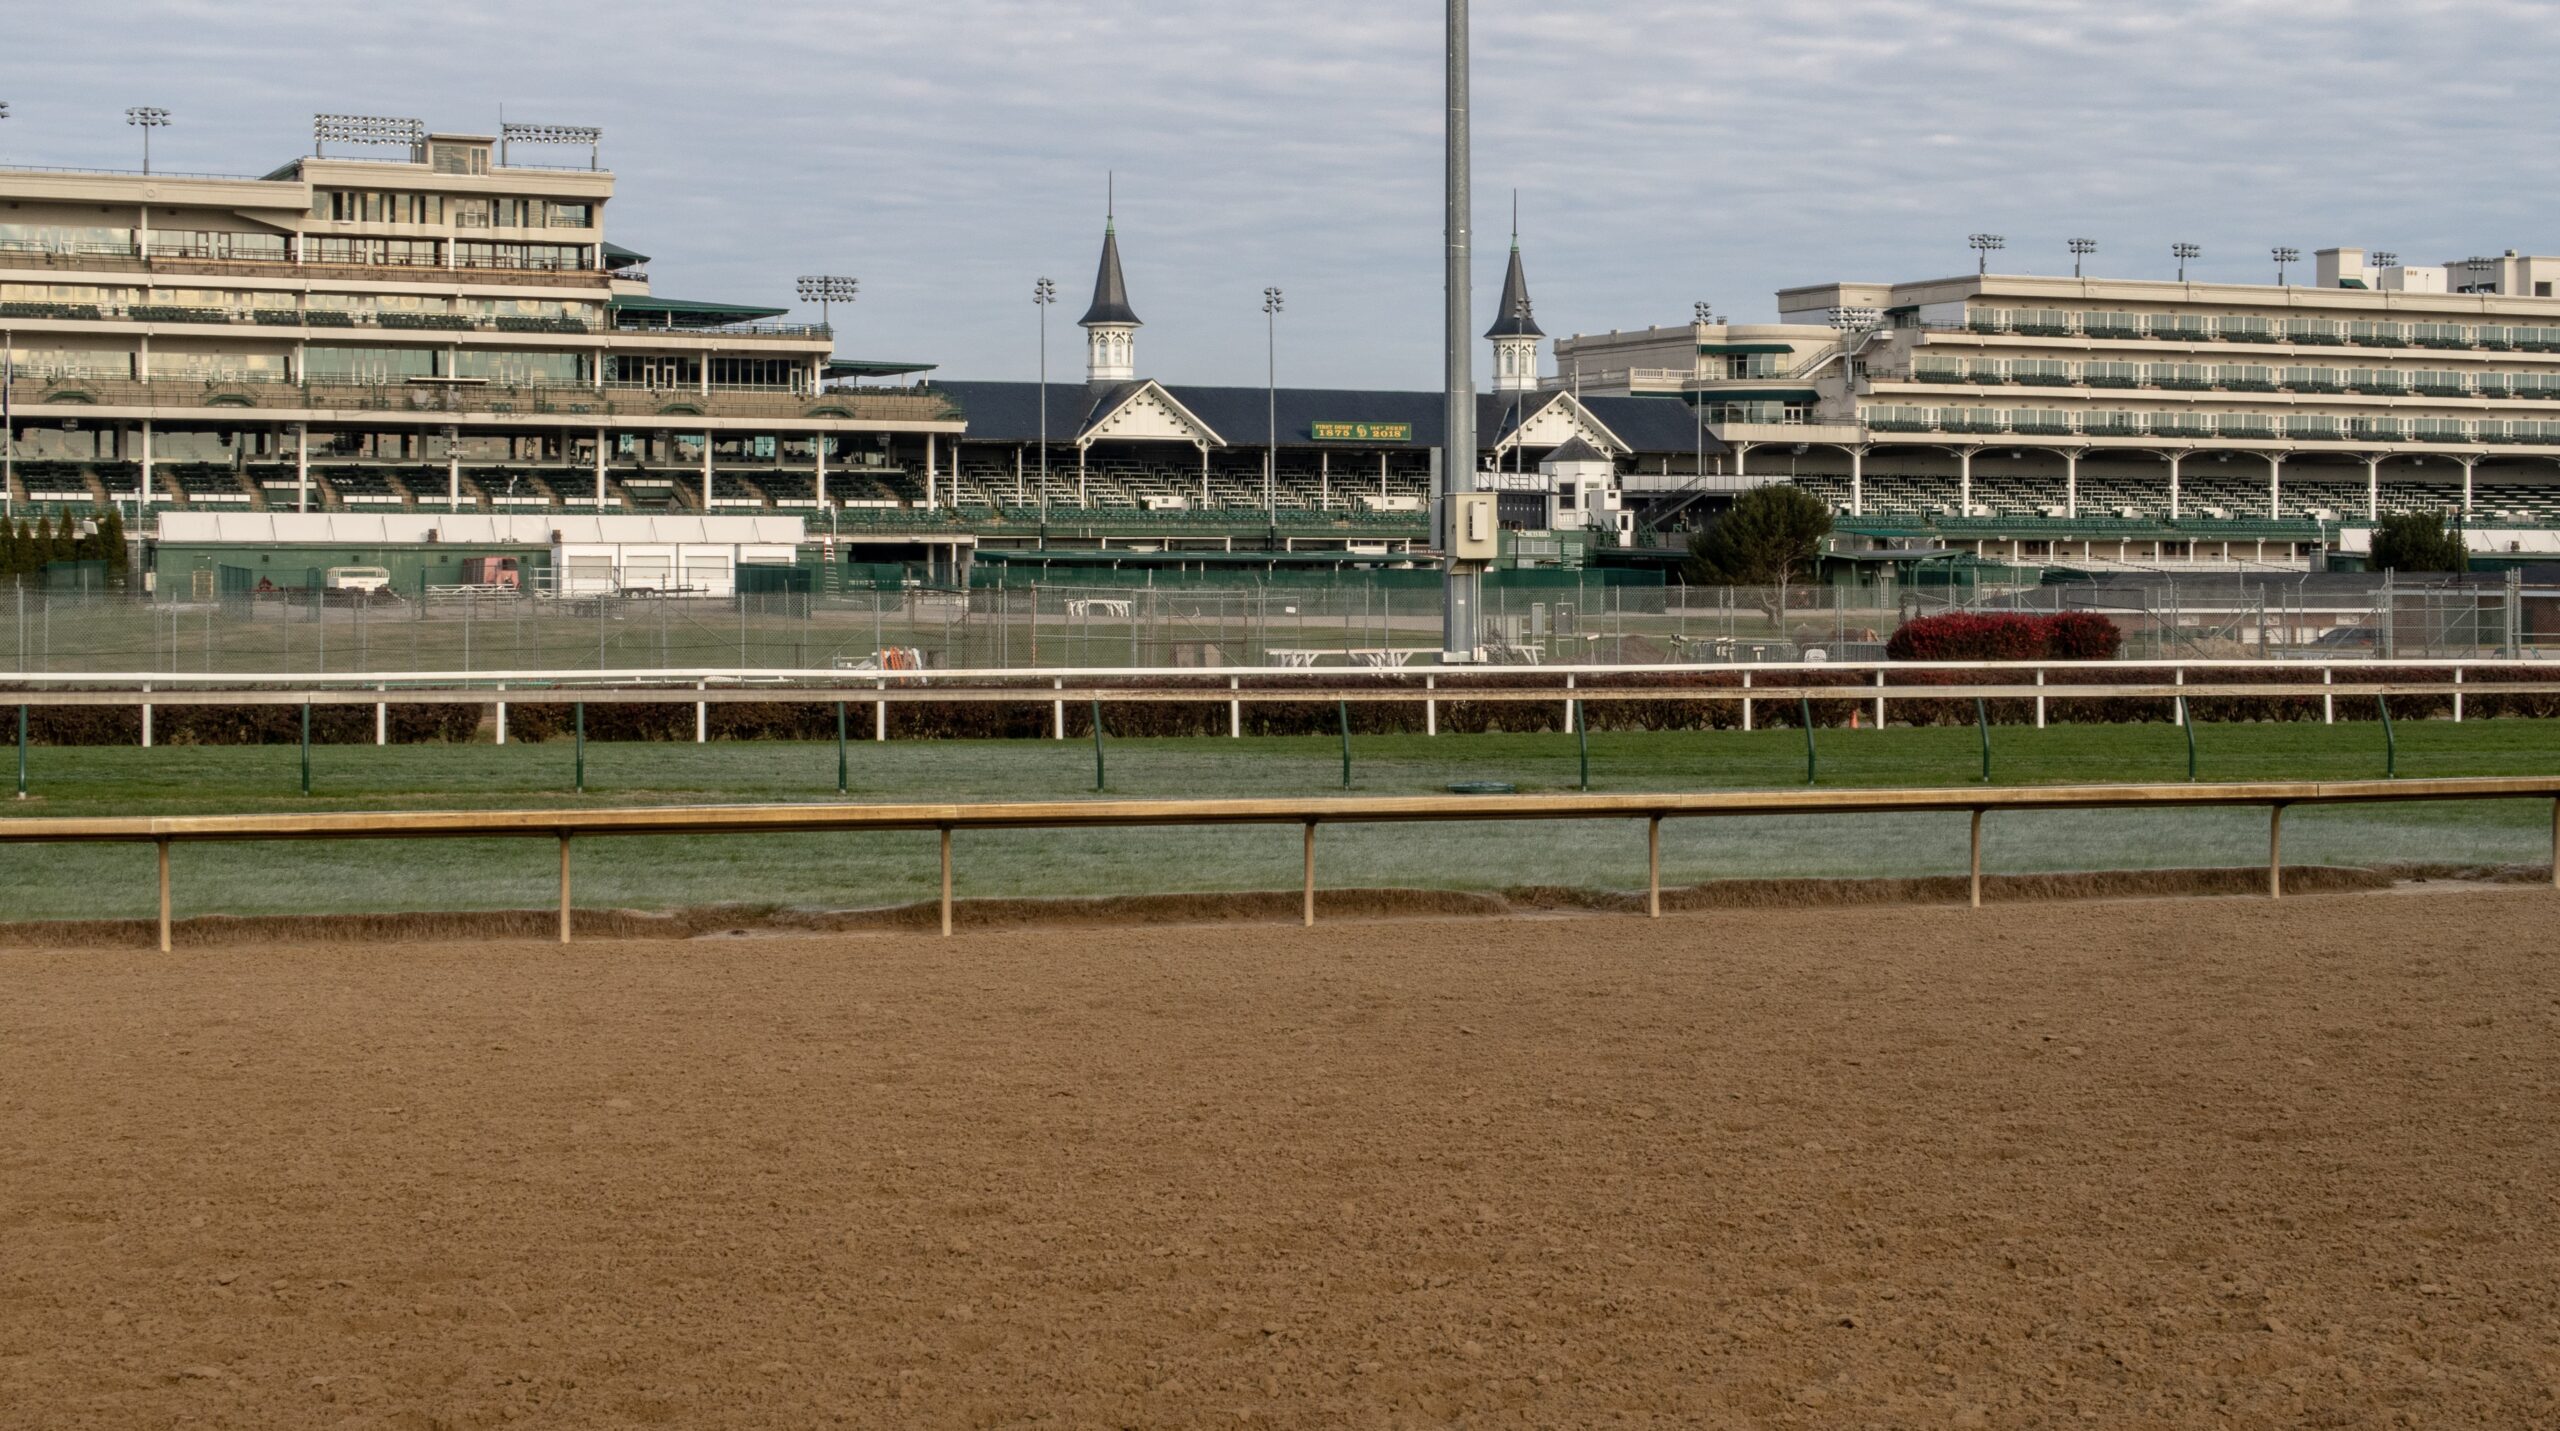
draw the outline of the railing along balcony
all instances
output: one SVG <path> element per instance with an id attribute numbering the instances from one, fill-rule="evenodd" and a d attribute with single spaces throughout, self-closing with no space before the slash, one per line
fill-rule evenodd
<path id="1" fill-rule="evenodd" d="M 782 389 L 712 385 L 707 392 L 691 388 L 482 383 L 439 380 L 401 383 L 319 379 L 300 383 L 253 378 L 171 378 L 147 380 L 19 374 L 15 399 L 20 407 L 85 407 L 304 410 L 508 415 L 532 413 L 576 417 L 831 418 L 886 421 L 938 421 L 956 419 L 957 411 L 943 395 L 930 391 L 805 393 Z"/>

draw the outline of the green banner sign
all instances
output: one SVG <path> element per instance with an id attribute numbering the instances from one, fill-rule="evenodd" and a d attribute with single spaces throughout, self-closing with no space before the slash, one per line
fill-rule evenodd
<path id="1" fill-rule="evenodd" d="M 1312 438 L 1317 441 L 1384 443 L 1406 443 L 1412 440 L 1412 424 L 1404 422 L 1319 422 L 1311 424 Z"/>

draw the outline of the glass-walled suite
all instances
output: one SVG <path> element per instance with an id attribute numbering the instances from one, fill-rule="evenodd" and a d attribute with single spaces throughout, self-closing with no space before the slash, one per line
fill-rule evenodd
<path id="1" fill-rule="evenodd" d="M 1954 327 L 1970 333 L 2122 340 L 2264 343 L 2461 350 L 2560 352 L 2560 324 L 2483 324 L 2247 315 L 2216 315 L 1971 307 L 1958 322 L 1941 325 L 1906 316 L 1903 326 Z"/>
<path id="2" fill-rule="evenodd" d="M 485 328 L 518 331 L 598 331 L 604 323 L 603 303 L 520 297 L 454 297 L 440 294 L 320 293 L 217 288 L 25 283 L 0 283 L 0 317 L 167 322 L 253 322 L 272 325 L 349 326 Z"/>
<path id="3" fill-rule="evenodd" d="M 809 385 L 809 369 L 804 359 L 715 356 L 709 360 L 708 384 L 713 388 L 785 391 L 805 391 Z M 701 358 L 674 354 L 618 354 L 609 370 L 609 380 L 618 386 L 673 390 L 698 389 L 704 378 Z"/>

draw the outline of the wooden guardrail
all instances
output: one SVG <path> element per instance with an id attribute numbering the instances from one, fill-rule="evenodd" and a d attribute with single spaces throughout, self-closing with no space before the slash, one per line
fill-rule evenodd
<path id="1" fill-rule="evenodd" d="M 1324 824 L 1537 820 L 1640 819 L 1647 823 L 1648 914 L 1661 913 L 1660 831 L 1666 819 L 1795 814 L 1968 813 L 1971 904 L 1982 904 L 1982 822 L 1992 811 L 2265 807 L 2269 809 L 2268 893 L 2282 897 L 2282 815 L 2291 806 L 2436 800 L 2541 799 L 2552 801 L 2554 885 L 2560 888 L 2560 775 L 2377 781 L 1773 790 L 1669 793 L 1331 798 L 643 807 L 591 810 L 412 811 L 0 819 L 0 843 L 149 843 L 157 848 L 158 947 L 172 943 L 170 851 L 174 844 L 322 839 L 555 838 L 559 849 L 559 939 L 571 940 L 573 839 L 580 836 L 932 831 L 939 837 L 941 933 L 953 930 L 953 834 L 961 830 L 1270 825 L 1303 827 L 1302 922 L 1315 923 L 1316 831 Z"/>

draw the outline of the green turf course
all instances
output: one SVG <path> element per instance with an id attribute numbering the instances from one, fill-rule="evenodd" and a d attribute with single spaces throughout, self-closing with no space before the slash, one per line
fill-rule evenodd
<path id="1" fill-rule="evenodd" d="M 541 745 L 315 746 L 313 797 L 299 796 L 296 747 L 39 748 L 30 753 L 32 798 L 8 813 L 29 818 L 114 814 L 788 801 L 834 799 L 834 743 L 588 744 L 586 795 L 573 794 L 570 743 Z M 538 908 L 552 900 L 555 853 L 546 840 L 182 846 L 175 853 L 179 914 Z M 659 908 L 730 902 L 848 908 L 932 897 L 937 875 L 928 834 L 589 840 L 578 851 L 581 906 Z M 958 892 L 967 895 L 1104 894 L 1294 886 L 1299 835 L 1294 829 L 966 832 L 957 841 Z M 1319 877 L 1326 884 L 1492 888 L 1529 883 L 1631 888 L 1644 877 L 1640 821 L 1341 828 L 1322 832 Z M 1664 828 L 1665 881 L 1768 875 L 1852 876 L 1960 873 L 1966 856 L 1962 815 L 1676 820 Z M 2247 864 L 2264 860 L 2262 811 L 1999 814 L 1985 826 L 1988 867 L 2008 871 Z M 2286 818 L 2288 862 L 2537 862 L 2548 858 L 2549 806 L 2538 801 L 2295 810 Z M 1094 752 L 1076 741 L 852 743 L 853 800 L 1090 799 Z M 1339 795 L 1340 742 L 1323 738 L 1112 740 L 1109 796 Z M 1590 737 L 1592 788 L 1602 791 L 1791 787 L 1805 778 L 1801 731 L 1600 733 Z M 1507 779 L 1526 792 L 1573 789 L 1579 771 L 1572 735 L 1355 736 L 1353 794 L 1428 793 L 1465 779 Z M 1994 776 L 2001 784 L 2184 779 L 2184 733 L 2160 724 L 1993 728 Z M 1 851 L 0 918 L 139 916 L 151 911 L 150 852 L 141 847 L 21 846 Z M 2199 725 L 2199 779 L 2373 778 L 2385 769 L 2378 725 Z M 1978 783 L 1979 735 L 1960 727 L 1818 732 L 1819 783 L 1828 786 Z M 2560 772 L 2560 722 L 2400 722 L 2398 772 L 2408 777 Z"/>

